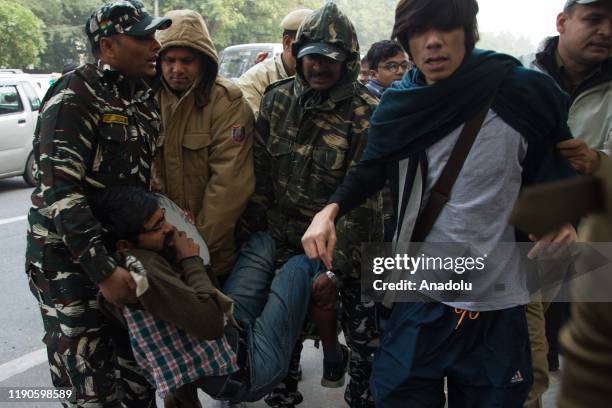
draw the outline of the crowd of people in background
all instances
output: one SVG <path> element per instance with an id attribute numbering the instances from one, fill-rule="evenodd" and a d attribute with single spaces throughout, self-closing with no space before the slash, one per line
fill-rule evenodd
<path id="1" fill-rule="evenodd" d="M 420 302 L 400 302 L 390 290 L 379 303 L 361 298 L 362 243 L 388 242 L 394 253 L 408 253 L 412 242 L 488 243 L 490 249 L 503 242 L 536 242 L 534 252 L 543 245 L 610 239 L 612 219 L 609 206 L 598 206 L 608 215 L 573 225 L 574 211 L 559 215 L 555 226 L 542 235 L 516 229 L 508 220 L 521 191 L 556 181 L 558 196 L 563 197 L 565 181 L 580 175 L 601 179 L 602 192 L 589 197 L 567 197 L 567 201 L 594 200 L 611 194 L 612 104 L 612 2 L 608 0 L 567 0 L 556 21 L 558 36 L 544 40 L 541 49 L 520 59 L 478 48 L 477 0 L 399 0 L 391 37 L 373 44 L 362 59 L 357 27 L 331 0 L 316 10 L 293 10 L 279 23 L 283 52 L 255 65 L 234 82 L 219 75 L 219 56 L 203 16 L 193 10 L 174 10 L 161 17 L 150 15 L 138 0 L 118 0 L 101 5 L 84 24 L 95 63 L 69 67 L 53 84 L 42 103 L 34 140 L 37 185 L 28 217 L 26 276 L 41 313 L 53 386 L 73 388 L 75 397 L 62 405 L 87 407 L 156 406 L 156 392 L 168 407 L 199 407 L 198 388 L 229 407 L 263 399 L 270 407 L 291 408 L 302 403 L 300 358 L 304 339 L 315 336 L 322 344 L 321 386 L 342 388 L 349 373 L 343 400 L 352 407 L 541 407 L 551 371 L 559 370 L 559 349 L 568 355 L 558 405 L 564 407 L 602 407 L 610 405 L 612 334 L 607 305 L 548 303 L 517 283 L 478 301 L 439 299 L 435 293 L 422 290 Z M 487 274 L 490 283 L 518 268 L 516 254 L 509 253 Z M 211 259 L 204 263 L 200 241 L 205 243 Z M 340 326 L 347 345 L 338 340 Z"/>

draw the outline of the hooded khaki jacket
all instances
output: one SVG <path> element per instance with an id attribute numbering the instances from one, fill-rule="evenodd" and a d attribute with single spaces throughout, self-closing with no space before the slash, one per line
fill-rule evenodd
<path id="1" fill-rule="evenodd" d="M 286 71 L 280 55 L 278 55 L 273 58 L 268 59 L 252 67 L 239 78 L 236 83 L 241 89 L 254 114 L 255 118 L 257 118 L 259 111 L 261 99 L 267 87 L 275 82 L 290 77 Z"/>
<path id="2" fill-rule="evenodd" d="M 156 93 L 161 109 L 162 125 L 155 165 L 156 181 L 167 196 L 194 215 L 197 228 L 209 247 L 211 255 L 211 267 L 216 275 L 225 275 L 230 272 L 237 249 L 234 238 L 235 225 L 254 189 L 255 182 L 252 155 L 252 134 L 253 118 L 252 113 L 239 88 L 230 81 L 217 75 L 218 69 L 218 56 L 202 17 L 194 11 L 179 10 L 166 13 L 173 22 L 171 28 L 156 33 L 161 46 L 160 55 L 170 47 L 190 47 L 203 54 L 203 76 L 187 91 L 180 97 L 173 93 L 164 79 Z"/>

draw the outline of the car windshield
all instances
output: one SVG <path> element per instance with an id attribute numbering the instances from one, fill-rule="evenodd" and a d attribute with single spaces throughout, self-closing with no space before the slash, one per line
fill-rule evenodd
<path id="1" fill-rule="evenodd" d="M 255 64 L 257 54 L 261 52 L 273 52 L 272 48 L 263 48 L 259 47 L 257 48 L 253 48 L 230 50 L 225 50 L 222 54 L 220 63 L 219 74 L 227 78 L 238 78 L 245 72 Z"/>

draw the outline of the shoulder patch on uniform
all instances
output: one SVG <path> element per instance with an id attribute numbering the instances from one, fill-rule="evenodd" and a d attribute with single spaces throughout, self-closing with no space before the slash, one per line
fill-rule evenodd
<path id="1" fill-rule="evenodd" d="M 294 76 L 290 76 L 292 77 L 285 78 L 274 82 L 267 86 L 264 92 L 264 94 L 277 87 L 289 82 L 292 82 L 295 78 Z"/>
<path id="2" fill-rule="evenodd" d="M 227 93 L 230 100 L 232 101 L 242 97 L 242 92 L 240 88 L 232 81 L 218 75 L 215 82 L 220 86 L 225 89 Z"/>
<path id="3" fill-rule="evenodd" d="M 231 129 L 232 131 L 232 138 L 233 142 L 238 143 L 242 143 L 246 137 L 246 133 L 245 126 L 243 125 L 238 124 L 234 124 Z"/>

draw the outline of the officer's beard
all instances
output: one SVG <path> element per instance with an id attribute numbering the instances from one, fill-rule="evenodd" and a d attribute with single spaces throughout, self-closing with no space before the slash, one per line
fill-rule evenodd
<path id="1" fill-rule="evenodd" d="M 176 261 L 176 250 L 174 246 L 174 240 L 176 229 L 172 229 L 166 233 L 164 239 L 163 248 L 161 252 L 162 256 L 167 260 L 172 263 Z"/>

